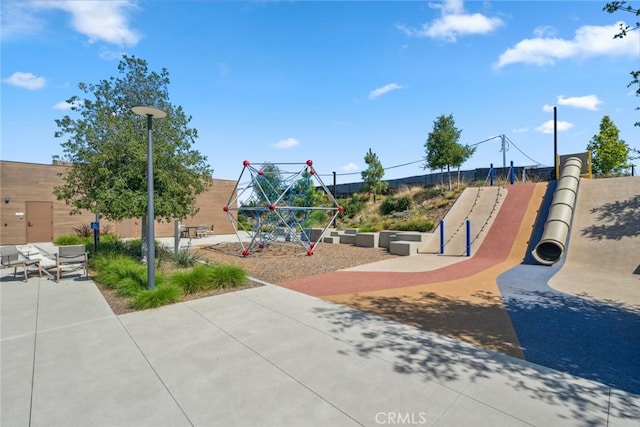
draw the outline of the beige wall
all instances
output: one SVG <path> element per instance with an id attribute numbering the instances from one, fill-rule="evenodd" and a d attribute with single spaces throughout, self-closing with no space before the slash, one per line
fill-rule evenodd
<path id="1" fill-rule="evenodd" d="M 53 188 L 63 182 L 57 173 L 64 173 L 66 166 L 4 161 L 0 161 L 0 244 L 19 244 L 27 242 L 27 202 L 35 201 L 42 202 L 51 202 L 53 206 L 53 238 L 65 235 L 73 235 L 75 227 L 95 221 L 95 215 L 91 213 L 84 213 L 80 215 L 69 215 L 71 208 L 62 201 L 58 201 L 53 194 Z M 214 179 L 212 188 L 198 197 L 197 203 L 200 208 L 199 214 L 185 220 L 185 224 L 192 225 L 205 224 L 210 228 L 214 226 L 215 234 L 233 233 L 233 229 L 223 209 L 235 188 L 236 181 Z M 130 219 L 114 225 L 115 231 L 122 237 L 139 237 L 141 232 L 141 219 Z M 157 222 L 155 232 L 157 237 L 168 237 L 174 235 L 174 223 Z M 9 197 L 9 202 L 5 203 L 5 197 Z"/>

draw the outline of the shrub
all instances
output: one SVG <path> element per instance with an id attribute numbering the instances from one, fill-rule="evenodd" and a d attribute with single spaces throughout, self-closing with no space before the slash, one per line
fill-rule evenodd
<path id="1" fill-rule="evenodd" d="M 448 206 L 450 203 L 450 201 L 445 199 L 441 200 L 439 200 L 435 202 L 435 208 L 440 208 Z"/>
<path id="2" fill-rule="evenodd" d="M 84 244 L 88 243 L 88 239 L 77 236 L 59 236 L 53 240 L 54 245 L 62 246 L 71 245 Z"/>
<path id="3" fill-rule="evenodd" d="M 247 282 L 248 278 L 245 271 L 241 267 L 233 265 L 215 265 L 211 276 L 211 280 L 216 288 L 223 288 L 232 287 L 244 284 Z"/>
<path id="4" fill-rule="evenodd" d="M 96 282 L 101 284 L 108 288 L 117 289 L 120 282 L 126 278 L 138 278 L 144 275 L 144 281 L 146 285 L 146 267 L 130 257 L 122 254 L 101 254 L 92 261 L 98 272 L 95 278 Z"/>
<path id="5" fill-rule="evenodd" d="M 141 310 L 159 307 L 161 306 L 178 302 L 182 300 L 182 289 L 177 285 L 169 283 L 158 284 L 153 290 L 144 290 L 136 294 L 132 303 L 132 307 L 137 310 Z"/>
<path id="6" fill-rule="evenodd" d="M 388 196 L 382 203 L 380 207 L 380 211 L 382 215 L 389 215 L 395 212 L 401 212 L 410 209 L 412 201 L 410 197 L 406 196 L 399 196 L 401 197 L 393 196 Z"/>
<path id="7" fill-rule="evenodd" d="M 389 227 L 390 230 L 406 231 L 429 232 L 434 229 L 434 225 L 431 221 L 423 219 L 412 219 L 414 220 L 405 221 L 392 224 Z"/>
<path id="8" fill-rule="evenodd" d="M 115 288 L 120 296 L 125 297 L 133 297 L 138 294 L 138 293 L 147 289 L 148 283 L 146 266 L 140 265 L 141 268 L 136 268 L 129 270 L 125 276 L 120 279 Z M 162 276 L 156 276 L 156 282 L 160 282 Z"/>
<path id="9" fill-rule="evenodd" d="M 198 265 L 189 271 L 173 273 L 170 277 L 170 282 L 175 285 L 179 286 L 185 294 L 192 294 L 209 290 L 214 288 L 213 280 L 212 278 L 214 274 L 215 267 L 208 265 Z"/>
<path id="10" fill-rule="evenodd" d="M 187 268 L 192 267 L 202 258 L 198 253 L 186 250 L 182 250 L 176 253 L 172 253 L 171 257 L 176 266 L 180 268 Z"/>
<path id="11" fill-rule="evenodd" d="M 449 191 L 445 193 L 444 197 L 448 200 L 452 200 L 456 198 L 458 194 L 454 191 Z"/>
<path id="12" fill-rule="evenodd" d="M 338 202 L 343 208 L 343 210 L 340 215 L 342 217 L 352 218 L 359 213 L 363 211 L 365 207 L 365 203 L 361 198 L 359 194 L 355 193 L 350 198 L 346 199 L 339 199 Z"/>
<path id="13" fill-rule="evenodd" d="M 90 226 L 90 225 L 82 223 L 81 222 L 80 226 L 72 228 L 78 237 L 92 237 L 93 235 L 93 231 Z"/>
<path id="14" fill-rule="evenodd" d="M 113 234 L 114 227 L 112 223 L 104 222 L 106 223 L 103 223 L 100 231 L 101 235 L 104 235 Z"/>

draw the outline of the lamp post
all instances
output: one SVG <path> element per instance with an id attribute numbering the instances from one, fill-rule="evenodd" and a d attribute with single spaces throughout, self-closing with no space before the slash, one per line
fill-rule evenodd
<path id="1" fill-rule="evenodd" d="M 165 118 L 166 112 L 157 108 L 149 106 L 135 106 L 131 109 L 134 113 L 147 118 L 147 142 L 148 146 L 147 159 L 147 222 L 146 227 L 148 256 L 147 257 L 147 274 L 148 284 L 147 288 L 151 290 L 155 288 L 155 245 L 154 222 L 154 200 L 153 171 L 152 140 L 152 118 Z"/>

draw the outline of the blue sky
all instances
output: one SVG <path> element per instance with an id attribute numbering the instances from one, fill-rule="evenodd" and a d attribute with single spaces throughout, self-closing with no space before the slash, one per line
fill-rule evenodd
<path id="1" fill-rule="evenodd" d="M 303 163 L 309 158 L 328 185 L 335 170 L 339 183 L 359 181 L 368 148 L 378 155 L 389 179 L 423 174 L 424 143 L 438 116 L 452 114 L 461 133 L 461 143 L 471 144 L 504 134 L 510 142 L 506 158 L 518 165 L 553 164 L 553 106 L 557 106 L 559 152 L 565 154 L 584 151 L 589 140 L 597 133 L 603 116 L 609 115 L 631 147 L 640 148 L 640 128 L 632 126 L 639 118 L 640 98 L 633 96 L 629 71 L 640 68 L 640 33 L 632 32 L 626 39 L 612 39 L 620 22 L 636 22 L 630 13 L 609 14 L 601 10 L 606 1 L 369 1 L 256 1 L 223 2 L 202 0 L 94 1 L 2 0 L 1 32 L 1 159 L 50 164 L 53 155 L 62 154 L 54 120 L 70 113 L 64 100 L 79 94 L 78 83 L 95 83 L 116 75 L 122 53 L 145 59 L 152 71 L 169 70 L 171 103 L 182 106 L 200 135 L 194 148 L 206 155 L 216 178 L 237 180 L 245 158 L 255 163 Z M 503 164 L 499 137 L 481 145 L 463 169 Z"/>

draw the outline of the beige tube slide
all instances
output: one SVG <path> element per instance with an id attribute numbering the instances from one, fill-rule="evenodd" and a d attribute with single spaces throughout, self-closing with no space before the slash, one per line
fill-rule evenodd
<path id="1" fill-rule="evenodd" d="M 575 205 L 582 166 L 582 161 L 576 157 L 570 157 L 565 163 L 552 200 L 547 219 L 540 242 L 536 246 L 532 253 L 535 260 L 544 265 L 551 265 L 558 261 L 563 255 Z"/>

